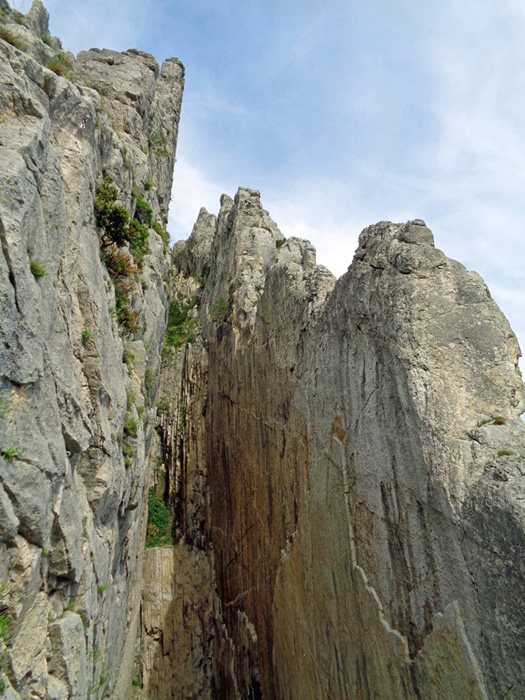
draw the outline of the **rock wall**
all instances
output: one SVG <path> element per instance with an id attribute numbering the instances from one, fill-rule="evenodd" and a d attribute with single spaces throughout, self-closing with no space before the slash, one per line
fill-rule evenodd
<path id="1" fill-rule="evenodd" d="M 37 0 L 25 17 L 1 0 L 0 79 L 0 426 L 0 632 L 1 685 L 8 698 L 100 698 L 129 691 L 134 653 L 134 636 L 140 592 L 149 455 L 155 416 L 155 395 L 159 379 L 162 338 L 166 324 L 170 255 L 163 235 L 170 195 L 183 82 L 183 68 L 175 58 L 159 67 L 152 56 L 139 52 L 87 51 L 73 58 L 47 30 L 47 13 Z M 137 257 L 131 240 L 119 247 L 105 238 L 93 204 L 103 179 L 116 188 L 117 203 L 147 230 Z"/>
<path id="2" fill-rule="evenodd" d="M 240 189 L 234 200 L 223 195 L 218 217 L 202 210 L 190 238 L 170 252 L 165 231 L 183 86 L 183 67 L 173 58 L 161 66 L 141 51 L 91 50 L 72 57 L 48 31 L 47 13 L 37 0 L 25 16 L 0 2 L 0 694 L 8 699 L 196 698 L 246 700 L 524 698 L 525 471 L 524 393 L 516 338 L 480 278 L 435 249 L 432 233 L 420 219 L 403 224 L 382 222 L 363 231 L 352 266 L 339 281 L 317 262 L 309 242 L 283 236 L 253 190 Z"/>
<path id="3" fill-rule="evenodd" d="M 525 409 L 516 338 L 479 277 L 434 248 L 432 232 L 419 220 L 400 225 L 383 222 L 363 231 L 353 264 L 339 281 L 315 262 L 315 252 L 308 242 L 285 238 L 261 206 L 257 192 L 240 189 L 234 201 L 223 196 L 219 218 L 202 211 L 189 241 L 175 248 L 179 273 L 201 278 L 200 320 L 207 353 L 207 394 L 204 431 L 184 435 L 184 449 L 200 450 L 210 486 L 206 530 L 227 632 L 234 645 L 234 673 L 241 698 L 468 698 L 525 697 L 522 626 L 525 615 L 519 592 L 523 590 L 525 426 L 518 416 Z"/>

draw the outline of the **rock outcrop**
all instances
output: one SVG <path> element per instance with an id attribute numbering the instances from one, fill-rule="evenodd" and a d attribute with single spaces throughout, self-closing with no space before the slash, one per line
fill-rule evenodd
<path id="1" fill-rule="evenodd" d="M 339 281 L 315 262 L 315 252 L 307 242 L 285 238 L 261 206 L 257 192 L 240 189 L 234 201 L 223 196 L 218 219 L 203 210 L 189 240 L 176 246 L 176 261 L 182 278 L 200 278 L 200 321 L 204 338 L 207 394 L 200 430 L 183 432 L 182 451 L 200 455 L 207 482 L 206 548 L 214 569 L 228 637 L 232 643 L 237 691 L 219 697 L 263 698 L 474 698 L 525 697 L 522 626 L 525 615 L 519 592 L 523 590 L 525 427 L 519 417 L 524 408 L 516 338 L 479 277 L 434 248 L 432 233 L 420 219 L 400 225 L 383 222 L 363 231 L 353 264 Z M 202 342 L 198 336 L 186 347 L 188 362 Z M 195 480 L 188 472 L 183 489 L 195 489 Z M 192 410 L 192 391 L 185 398 L 186 410 Z"/>
<path id="2" fill-rule="evenodd" d="M 98 698 L 113 692 L 121 671 L 126 675 L 126 694 L 130 683 L 141 581 L 149 455 L 155 416 L 155 397 L 159 376 L 162 338 L 166 325 L 170 259 L 164 231 L 170 194 L 184 73 L 177 59 L 167 60 L 160 69 L 152 56 L 139 52 L 87 51 L 73 58 L 47 30 L 47 13 L 37 0 L 26 17 L 13 11 L 1 0 L 0 83 L 0 384 L 2 416 L 0 424 L 0 588 L 2 596 L 0 654 L 3 690 L 18 698 Z M 125 228 L 126 245 L 116 246 L 101 228 L 100 208 L 107 205 L 106 213 L 117 211 L 114 199 L 136 228 Z M 104 182 L 108 201 L 101 203 Z"/>
<path id="3" fill-rule="evenodd" d="M 47 13 L 38 0 L 24 16 L 0 0 L 0 524 L 0 695 L 12 699 L 145 699 L 297 700 L 395 698 L 414 700 L 525 698 L 525 605 L 525 462 L 524 389 L 517 363 L 520 352 L 515 336 L 480 278 L 435 249 L 432 233 L 421 219 L 402 224 L 383 222 L 363 230 L 352 266 L 339 281 L 317 262 L 310 242 L 284 236 L 263 208 L 257 191 L 240 189 L 233 200 L 223 195 L 218 217 L 202 210 L 190 238 L 170 251 L 165 231 L 183 86 L 183 68 L 175 58 L 159 66 L 148 53 L 93 50 L 72 56 L 47 31 Z"/>

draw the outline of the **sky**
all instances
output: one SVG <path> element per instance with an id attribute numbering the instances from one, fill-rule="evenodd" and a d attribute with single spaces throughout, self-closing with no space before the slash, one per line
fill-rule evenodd
<path id="1" fill-rule="evenodd" d="M 263 204 L 286 237 L 294 235 L 309 239 L 317 249 L 317 260 L 339 277 L 350 265 L 361 229 L 382 219 L 398 222 L 421 217 L 433 231 L 438 248 L 482 275 L 525 349 L 525 158 L 525 3 L 521 0 L 418 0 L 106 0 L 43 0 L 51 15 L 50 28 L 73 53 L 95 46 L 123 50 L 133 47 L 153 53 L 159 61 L 175 55 L 186 65 L 186 81 L 168 229 L 173 241 L 188 238 L 201 206 L 216 214 L 223 191 L 233 196 L 239 186 L 260 190 Z M 31 0 L 12 0 L 11 4 L 27 13 Z"/>

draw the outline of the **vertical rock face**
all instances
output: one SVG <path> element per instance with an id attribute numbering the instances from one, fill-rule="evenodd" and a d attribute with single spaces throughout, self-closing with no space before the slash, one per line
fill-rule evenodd
<path id="1" fill-rule="evenodd" d="M 127 674 L 126 695 L 130 686 L 131 664 L 123 653 L 124 639 L 133 637 L 133 608 L 138 602 L 145 523 L 143 517 L 162 337 L 166 323 L 169 253 L 161 235 L 167 216 L 183 82 L 183 66 L 174 58 L 159 68 L 152 56 L 138 52 L 87 51 L 74 59 L 47 30 L 47 12 L 37 0 L 26 17 L 1 2 L 2 36 L 0 43 L 0 403 L 0 587 L 2 599 L 1 683 L 15 698 L 99 698 L 113 692 L 120 671 Z M 94 201 L 103 178 L 114 187 L 118 204 L 137 222 L 146 211 L 143 244 L 138 258 L 131 242 L 120 248 L 106 240 L 102 248 Z"/>
<path id="2" fill-rule="evenodd" d="M 525 698 L 524 669 L 525 427 L 519 417 L 525 406 L 516 339 L 480 278 L 435 249 L 432 233 L 420 219 L 403 224 L 383 222 L 364 230 L 352 266 L 339 281 L 317 263 L 310 243 L 283 236 L 252 190 L 240 189 L 233 200 L 223 195 L 218 218 L 202 210 L 190 238 L 169 254 L 165 232 L 183 84 L 183 67 L 173 58 L 161 66 L 141 51 L 90 50 L 73 58 L 47 30 L 47 12 L 37 0 L 25 17 L 0 0 L 0 507 L 0 693 L 6 698 L 125 698 L 255 700 Z"/>
<path id="3" fill-rule="evenodd" d="M 521 627 L 525 616 L 519 593 L 523 589 L 525 428 L 519 417 L 524 408 L 516 338 L 480 278 L 435 249 L 432 234 L 422 221 L 371 226 L 362 233 L 353 264 L 338 283 L 326 269 L 315 265 L 315 252 L 307 242 L 285 238 L 261 206 L 257 192 L 240 189 L 234 201 L 223 196 L 218 219 L 202 211 L 190 239 L 175 250 L 180 272 L 201 277 L 200 319 L 208 357 L 204 434 L 184 434 L 183 449 L 196 450 L 199 443 L 208 478 L 207 551 L 213 562 L 227 632 L 232 641 L 237 692 L 241 698 L 460 698 L 525 697 Z"/>

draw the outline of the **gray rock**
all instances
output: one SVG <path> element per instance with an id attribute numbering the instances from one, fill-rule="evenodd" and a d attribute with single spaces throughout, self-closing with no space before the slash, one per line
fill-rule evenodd
<path id="1" fill-rule="evenodd" d="M 259 692 L 266 698 L 345 697 L 500 697 L 509 687 L 519 688 L 524 652 L 518 632 L 525 616 L 516 594 L 525 584 L 521 553 L 525 540 L 521 466 L 525 451 L 525 428 L 518 415 L 523 409 L 523 386 L 517 366 L 519 351 L 515 337 L 480 278 L 435 249 L 431 232 L 420 219 L 400 225 L 387 222 L 363 230 L 353 264 L 337 284 L 328 271 L 316 266 L 308 243 L 285 238 L 261 207 L 258 192 L 240 189 L 235 199 L 223 198 L 217 221 L 203 211 L 186 246 L 178 246 L 176 260 L 183 276 L 210 264 L 208 280 L 202 287 L 200 320 L 207 356 L 205 429 L 184 432 L 183 453 L 202 454 L 209 485 L 202 498 L 209 498 L 208 530 L 228 637 L 233 641 L 235 683 L 241 698 Z M 197 472 L 187 471 L 183 490 L 195 495 Z M 185 415 L 199 415 L 188 382 Z M 189 507 L 190 495 L 181 502 L 180 512 Z M 503 591 L 495 607 L 495 589 Z"/>
<path id="2" fill-rule="evenodd" d="M 59 680 L 66 681 L 68 692 L 68 698 L 79 700 L 85 697 L 86 689 L 88 685 L 86 649 L 82 621 L 79 615 L 67 611 L 62 618 L 51 625 L 49 631 L 49 636 L 51 648 L 51 657 L 48 666 L 49 673 L 53 675 Z M 56 680 L 53 685 L 57 686 Z"/>
<path id="3" fill-rule="evenodd" d="M 0 421 L 0 565 L 3 606 L 13 624 L 13 635 L 3 650 L 9 667 L 6 697 L 75 698 L 129 696 L 134 663 L 146 685 L 133 688 L 134 698 L 183 696 L 238 698 L 462 698 L 523 697 L 524 658 L 525 514 L 524 507 L 525 393 L 518 367 L 518 342 L 480 278 L 435 249 L 432 233 L 419 218 L 402 225 L 385 222 L 364 229 L 350 270 L 338 281 L 316 261 L 311 243 L 284 235 L 262 206 L 258 191 L 240 188 L 233 200 L 224 194 L 217 218 L 202 210 L 188 242 L 177 244 L 172 260 L 162 235 L 151 227 L 141 273 L 115 282 L 111 255 L 135 265 L 130 246 L 102 246 L 93 203 L 103 174 L 116 185 L 119 204 L 140 219 L 139 196 L 151 209 L 152 223 L 166 226 L 185 70 L 176 58 L 159 66 L 150 54 L 91 49 L 57 67 L 58 40 L 48 37 L 48 14 L 38 0 L 25 17 L 0 0 L 0 12 L 18 47 L 0 39 L 0 384 L 6 403 Z M 144 552 L 147 490 L 152 485 L 173 506 L 172 545 Z M 179 337 L 189 341 L 163 348 L 169 292 L 183 310 Z M 133 634 L 139 628 L 142 647 L 136 656 Z M 117 325 L 125 301 L 130 322 Z"/>
<path id="4" fill-rule="evenodd" d="M 11 503 L 3 488 L 0 488 L 0 537 L 3 541 L 7 542 L 13 539 L 17 535 L 18 531 L 19 521 L 15 514 Z"/>
<path id="5" fill-rule="evenodd" d="M 96 184 L 105 172 L 119 189 L 120 201 L 133 218 L 138 196 L 149 202 L 153 222 L 166 228 L 183 84 L 183 68 L 176 58 L 159 67 L 152 57 L 142 52 L 86 52 L 75 59 L 48 32 L 48 13 L 37 0 L 25 17 L 1 2 L 2 19 L 24 51 L 0 39 L 0 385 L 9 399 L 8 413 L 0 421 L 1 449 L 17 449 L 10 459 L 0 459 L 0 534 L 3 571 L 9 579 L 9 607 L 18 631 L 11 652 L 16 692 L 23 696 L 86 698 L 98 683 L 100 694 L 111 691 L 121 665 L 129 609 L 144 534 L 136 522 L 144 512 L 148 483 L 147 459 L 152 438 L 155 400 L 167 313 L 167 283 L 171 258 L 162 237 L 151 227 L 140 281 L 132 275 L 128 298 L 130 314 L 136 315 L 138 332 L 128 335 L 137 365 L 123 363 L 123 330 L 114 319 L 115 289 L 100 252 L 100 233 L 96 225 L 94 207 Z M 124 433 L 135 420 L 131 458 L 123 455 Z M 32 602 L 37 599 L 42 618 L 33 640 L 28 638 L 35 613 Z M 84 661 L 75 655 L 79 645 L 86 647 Z M 99 649 L 107 650 L 95 664 L 92 655 Z M 70 605 L 83 616 L 85 631 L 80 616 L 64 611 Z M 60 51 L 63 64 L 55 62 Z"/>

